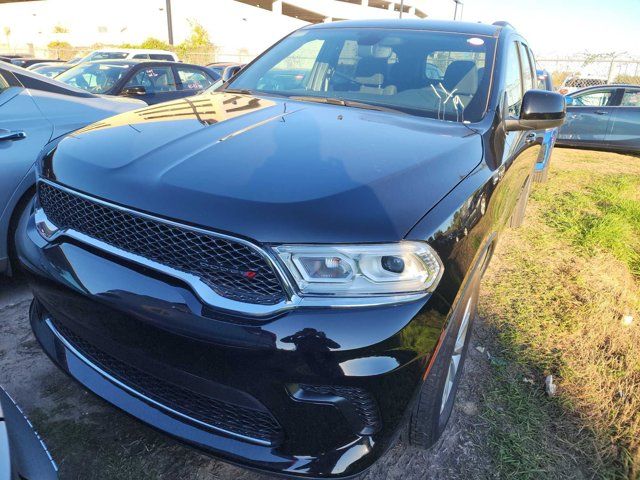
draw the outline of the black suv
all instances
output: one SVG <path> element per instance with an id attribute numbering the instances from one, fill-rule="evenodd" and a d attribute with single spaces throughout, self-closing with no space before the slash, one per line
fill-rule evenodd
<path id="1" fill-rule="evenodd" d="M 333 23 L 304 27 L 283 39 L 222 86 L 201 95 L 113 117 L 72 134 L 41 158 L 36 205 L 18 228 L 17 249 L 35 290 L 30 319 L 36 336 L 53 361 L 90 390 L 139 419 L 191 445 L 252 468 L 305 477 L 341 477 L 359 474 L 379 458 L 404 428 L 412 444 L 428 448 L 441 436 L 451 411 L 476 309 L 479 283 L 503 228 L 521 223 L 544 130 L 561 125 L 566 109 L 561 95 L 536 89 L 535 61 L 526 41 L 509 25 L 401 20 Z"/>

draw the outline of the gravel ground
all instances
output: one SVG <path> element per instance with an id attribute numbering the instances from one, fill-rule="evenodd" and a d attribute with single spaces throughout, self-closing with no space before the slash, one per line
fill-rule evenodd
<path id="1" fill-rule="evenodd" d="M 271 477 L 250 472 L 214 459 L 182 445 L 135 420 L 87 392 L 75 382 L 55 368 L 39 347 L 30 330 L 28 319 L 28 309 L 31 297 L 26 284 L 0 277 L 0 383 L 24 409 L 44 439 L 60 467 L 60 479 L 206 479 L 263 480 Z M 490 370 L 486 355 L 479 352 L 475 347 L 489 343 L 491 339 L 481 320 L 477 318 L 453 416 L 441 442 L 431 451 L 423 451 L 400 444 L 391 449 L 369 472 L 365 479 L 444 479 L 493 478 L 487 438 L 488 427 L 479 414 Z"/>

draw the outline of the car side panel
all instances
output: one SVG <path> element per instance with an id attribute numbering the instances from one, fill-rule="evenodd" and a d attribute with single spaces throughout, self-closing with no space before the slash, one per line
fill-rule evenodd
<path id="1" fill-rule="evenodd" d="M 610 125 L 604 143 L 614 149 L 635 152 L 640 152 L 640 107 L 621 107 L 615 107 L 611 118 Z"/>
<path id="2" fill-rule="evenodd" d="M 0 129 L 25 132 L 26 136 L 23 140 L 0 141 L 0 168 L 2 173 L 0 177 L 0 265 L 5 264 L 8 256 L 8 248 L 7 235 L 12 214 L 14 209 L 22 194 L 18 187 L 24 184 L 24 179 L 30 172 L 33 177 L 31 169 L 42 147 L 50 140 L 53 130 L 52 125 L 45 119 L 27 90 L 15 88 L 4 91 L 0 96 Z"/>
<path id="3" fill-rule="evenodd" d="M 567 107 L 567 111 L 566 122 L 560 129 L 558 136 L 558 143 L 562 144 L 579 145 L 600 145 L 604 143 L 606 134 L 610 120 L 615 110 L 615 107 L 581 107 Z"/>

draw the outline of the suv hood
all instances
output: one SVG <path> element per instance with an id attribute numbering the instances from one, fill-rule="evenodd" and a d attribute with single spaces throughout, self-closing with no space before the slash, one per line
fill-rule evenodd
<path id="1" fill-rule="evenodd" d="M 416 222 L 477 166 L 482 157 L 481 137 L 461 124 L 348 107 L 226 93 L 200 95 L 119 115 L 86 127 L 63 140 L 45 171 L 52 180 L 90 195 L 158 216 L 268 242 L 375 242 L 401 240 Z"/>

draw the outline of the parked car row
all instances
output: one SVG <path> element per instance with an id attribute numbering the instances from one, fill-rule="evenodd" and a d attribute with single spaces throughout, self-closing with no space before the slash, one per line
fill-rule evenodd
<path id="1" fill-rule="evenodd" d="M 35 162 L 42 149 L 51 142 L 55 143 L 66 134 L 115 114 L 147 106 L 144 102 L 134 99 L 98 96 L 12 65 L 0 62 L 0 153 L 2 161 L 2 174 L 0 178 L 0 273 L 10 272 L 13 266 L 9 261 L 10 254 L 15 251 L 12 238 L 20 215 L 30 202 L 35 189 Z"/>
<path id="2" fill-rule="evenodd" d="M 153 63 L 128 58 L 85 61 L 57 77 L 73 86 L 12 67 L 0 67 L 0 146 L 8 155 L 9 174 L 1 190 L 9 200 L 3 216 L 0 256 L 8 264 L 6 243 L 26 273 L 35 294 L 29 318 L 36 337 L 53 362 L 93 392 L 137 418 L 182 441 L 247 467 L 298 477 L 350 477 L 362 473 L 391 446 L 401 431 L 415 447 L 430 448 L 441 437 L 451 413 L 475 316 L 480 281 L 503 229 L 521 225 L 537 161 L 565 114 L 565 100 L 559 93 L 539 89 L 535 60 L 527 41 L 505 22 L 488 25 L 458 22 L 388 20 L 329 23 L 302 27 L 243 68 L 214 84 L 207 70 L 173 62 Z M 94 95 L 112 93 L 139 97 L 190 93 L 210 85 L 204 94 L 138 109 L 139 101 Z"/>

